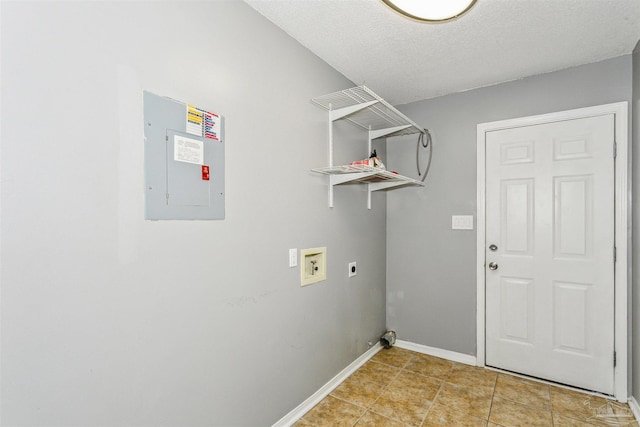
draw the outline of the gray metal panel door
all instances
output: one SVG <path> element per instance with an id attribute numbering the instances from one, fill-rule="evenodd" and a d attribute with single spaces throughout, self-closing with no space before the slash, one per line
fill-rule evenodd
<path id="1" fill-rule="evenodd" d="M 224 219 L 225 212 L 224 199 L 224 123 L 222 121 L 221 140 L 214 140 L 186 132 L 187 104 L 144 91 L 145 166 L 145 219 L 156 220 L 191 220 Z M 178 141 L 188 140 L 195 146 L 200 146 L 202 153 L 191 160 L 175 153 Z M 208 177 L 203 170 L 203 166 L 208 167 Z"/>

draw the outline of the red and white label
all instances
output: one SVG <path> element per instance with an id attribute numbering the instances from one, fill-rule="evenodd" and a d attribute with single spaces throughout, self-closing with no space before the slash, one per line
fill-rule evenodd
<path id="1" fill-rule="evenodd" d="M 206 181 L 210 180 L 210 167 L 207 165 L 202 165 L 202 180 L 206 180 Z"/>

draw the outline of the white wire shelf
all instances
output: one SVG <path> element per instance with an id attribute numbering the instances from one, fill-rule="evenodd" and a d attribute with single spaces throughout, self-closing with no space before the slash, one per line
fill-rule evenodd
<path id="1" fill-rule="evenodd" d="M 351 183 L 363 183 L 370 184 L 371 191 L 383 190 L 406 185 L 415 185 L 424 186 L 423 182 L 389 171 L 374 167 L 362 165 L 342 165 L 337 166 L 311 169 L 312 171 L 318 173 L 330 176 L 330 186 Z"/>
<path id="2" fill-rule="evenodd" d="M 424 186 L 423 182 L 382 169 L 366 165 L 348 165 L 334 166 L 333 157 L 333 122 L 345 119 L 368 133 L 366 157 L 372 152 L 372 140 L 379 138 L 425 133 L 425 130 L 365 86 L 360 86 L 313 98 L 312 101 L 329 112 L 329 167 L 312 169 L 311 171 L 329 176 L 329 187 L 328 191 L 329 207 L 333 207 L 333 199 L 334 187 L 338 185 L 359 183 L 367 186 L 367 208 L 372 209 L 372 192 L 412 185 L 417 186 Z"/>
<path id="3" fill-rule="evenodd" d="M 330 111 L 332 121 L 344 118 L 359 127 L 367 131 L 382 131 L 378 134 L 374 134 L 373 139 L 385 136 L 397 136 L 414 134 L 424 132 L 422 128 L 364 85 L 339 91 L 311 99 L 314 103 Z"/>

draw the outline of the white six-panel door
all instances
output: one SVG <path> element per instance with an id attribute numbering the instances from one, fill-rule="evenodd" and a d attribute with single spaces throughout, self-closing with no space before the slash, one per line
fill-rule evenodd
<path id="1" fill-rule="evenodd" d="M 614 123 L 614 114 L 486 132 L 486 270 L 486 365 L 608 394 L 614 394 Z"/>

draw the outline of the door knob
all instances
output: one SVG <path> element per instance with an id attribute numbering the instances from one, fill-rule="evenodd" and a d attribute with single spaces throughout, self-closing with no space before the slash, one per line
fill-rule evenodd
<path id="1" fill-rule="evenodd" d="M 498 248 L 495 244 L 491 244 L 489 247 L 490 250 L 492 251 L 496 251 Z"/>
<path id="2" fill-rule="evenodd" d="M 488 266 L 490 270 L 497 270 L 498 268 L 498 264 L 494 262 L 490 262 Z"/>

